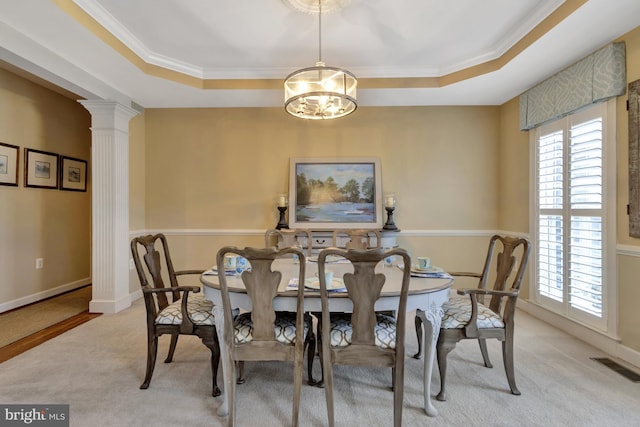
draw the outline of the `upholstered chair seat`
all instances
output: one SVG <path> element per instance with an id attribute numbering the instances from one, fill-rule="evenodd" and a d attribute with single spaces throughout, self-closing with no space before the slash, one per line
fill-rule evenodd
<path id="1" fill-rule="evenodd" d="M 189 295 L 187 303 L 187 313 L 194 325 L 204 325 L 215 326 L 215 319 L 212 313 L 213 307 L 213 303 L 205 298 L 201 293 Z M 182 324 L 181 300 L 172 303 L 162 310 L 156 318 L 155 324 L 170 325 L 178 325 Z"/>
<path id="2" fill-rule="evenodd" d="M 352 339 L 353 327 L 350 314 L 338 314 L 331 315 L 330 326 L 331 347 L 346 347 L 352 343 Z M 396 319 L 391 316 L 379 313 L 376 313 L 376 322 L 374 328 L 376 346 L 385 349 L 394 349 L 396 344 Z"/>
<path id="3" fill-rule="evenodd" d="M 291 345 L 295 344 L 296 334 L 296 314 L 287 312 L 277 312 L 274 327 L 274 331 L 276 339 L 279 343 L 286 345 Z M 234 336 L 237 344 L 244 344 L 253 341 L 253 323 L 251 317 L 251 313 L 243 313 L 238 316 L 234 323 Z M 305 316 L 305 320 L 303 334 L 306 337 L 312 327 L 312 322 L 310 317 Z"/>
<path id="4" fill-rule="evenodd" d="M 443 305 L 444 315 L 442 321 L 441 328 L 446 329 L 460 329 L 466 327 L 471 318 L 472 308 L 470 298 L 466 297 L 453 297 Z M 497 314 L 483 304 L 478 303 L 478 313 L 476 325 L 479 329 L 494 328 L 504 328 L 505 326 L 501 316 Z"/>

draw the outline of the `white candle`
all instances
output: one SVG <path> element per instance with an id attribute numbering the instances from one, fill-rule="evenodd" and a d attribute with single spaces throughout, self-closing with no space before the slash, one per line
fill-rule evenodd
<path id="1" fill-rule="evenodd" d="M 394 207 L 395 201 L 394 197 L 392 196 L 388 196 L 385 201 L 385 207 L 391 208 Z"/>
<path id="2" fill-rule="evenodd" d="M 286 199 L 284 195 L 280 195 L 278 199 L 278 207 L 285 207 L 286 205 Z"/>

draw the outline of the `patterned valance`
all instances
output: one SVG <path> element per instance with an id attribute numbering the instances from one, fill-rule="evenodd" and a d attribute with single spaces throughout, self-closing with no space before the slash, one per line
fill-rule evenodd
<path id="1" fill-rule="evenodd" d="M 590 104 L 624 94 L 626 89 L 626 58 L 624 42 L 610 44 L 583 59 L 544 81 L 524 93 L 520 97 L 520 130 L 529 130 L 546 122 L 562 117 Z"/>

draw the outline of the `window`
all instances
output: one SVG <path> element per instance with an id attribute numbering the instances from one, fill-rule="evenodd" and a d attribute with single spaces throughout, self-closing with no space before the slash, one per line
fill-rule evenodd
<path id="1" fill-rule="evenodd" d="M 608 131 L 615 127 L 614 102 L 602 103 L 535 129 L 531 134 L 534 151 L 532 156 L 534 176 L 533 209 L 534 262 L 532 270 L 534 299 L 540 304 L 553 311 L 600 330 L 611 332 L 615 327 L 615 308 L 608 305 L 615 293 L 615 227 L 615 136 Z"/>

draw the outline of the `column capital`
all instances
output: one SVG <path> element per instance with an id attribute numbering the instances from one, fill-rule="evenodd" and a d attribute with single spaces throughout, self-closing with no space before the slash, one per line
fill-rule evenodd
<path id="1" fill-rule="evenodd" d="M 92 129 L 114 129 L 128 131 L 128 124 L 130 119 L 139 114 L 139 111 L 113 100 L 78 100 L 91 114 L 92 118 Z"/>

